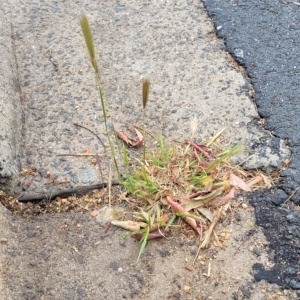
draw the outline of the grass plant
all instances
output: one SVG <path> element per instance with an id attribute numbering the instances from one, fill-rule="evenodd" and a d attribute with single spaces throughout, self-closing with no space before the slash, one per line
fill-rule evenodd
<path id="1" fill-rule="evenodd" d="M 139 139 L 138 141 L 131 139 L 123 132 L 116 132 L 113 125 L 113 133 L 109 132 L 107 118 L 107 106 L 101 84 L 99 69 L 95 53 L 93 39 L 88 21 L 85 15 L 82 15 L 80 21 L 82 30 L 95 74 L 106 131 L 113 161 L 119 177 L 119 181 L 134 199 L 135 207 L 139 207 L 139 211 L 133 212 L 132 217 L 139 221 L 119 221 L 112 224 L 132 231 L 130 235 L 138 239 L 141 244 L 137 260 L 139 260 L 146 246 L 149 239 L 161 237 L 168 231 L 177 218 L 182 219 L 187 223 L 202 237 L 202 233 L 205 233 L 200 246 L 207 246 L 214 228 L 221 215 L 223 206 L 233 198 L 235 189 L 232 185 L 230 178 L 234 170 L 244 178 L 236 180 L 237 174 L 234 178 L 240 188 L 250 189 L 243 180 L 250 173 L 239 171 L 239 166 L 233 166 L 228 162 L 228 158 L 242 150 L 240 146 L 224 147 L 220 146 L 218 142 L 224 130 L 220 131 L 207 142 L 199 144 L 194 141 L 197 132 L 198 122 L 197 118 L 193 116 L 190 123 L 191 134 L 190 139 L 181 144 L 167 144 L 162 137 L 156 139 L 156 148 L 146 148 L 146 134 L 153 136 L 146 128 L 146 110 L 149 97 L 150 82 L 147 78 L 142 84 L 142 105 L 143 123 L 142 127 L 143 135 L 137 130 L 138 126 L 134 126 Z M 142 156 L 135 165 L 130 162 L 127 150 L 124 144 L 121 152 L 118 143 L 117 136 L 132 147 L 142 146 Z M 115 137 L 115 141 L 127 169 L 125 179 L 121 179 L 114 146 L 111 135 Z"/>
<path id="2" fill-rule="evenodd" d="M 118 178 L 120 178 L 120 173 L 115 151 L 110 134 L 109 135 L 107 110 L 108 108 L 105 99 L 101 83 L 101 81 L 99 69 L 95 52 L 93 37 L 90 28 L 89 23 L 87 17 L 83 14 L 82 13 L 80 20 L 81 27 L 82 31 L 88 51 L 90 56 L 90 60 L 95 72 L 96 83 L 99 91 L 100 101 L 104 120 L 105 130 L 108 140 L 110 149 L 112 154 L 112 158 L 117 172 L 118 174 Z M 113 134 L 115 137 L 114 133 Z"/>

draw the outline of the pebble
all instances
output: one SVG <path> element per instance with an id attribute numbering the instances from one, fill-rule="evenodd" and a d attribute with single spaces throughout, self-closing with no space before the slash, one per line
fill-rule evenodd
<path id="1" fill-rule="evenodd" d="M 0 243 L 7 243 L 8 239 L 6 238 L 0 238 Z"/>
<path id="2" fill-rule="evenodd" d="M 126 240 L 124 239 L 120 239 L 119 242 L 120 246 L 126 247 Z"/>
<path id="3" fill-rule="evenodd" d="M 191 287 L 187 285 L 183 287 L 184 292 L 189 293 L 189 292 L 191 288 Z"/>
<path id="4" fill-rule="evenodd" d="M 299 290 L 300 288 L 300 282 L 293 279 L 292 279 L 289 284 L 289 285 L 292 289 L 296 289 Z"/>
<path id="5" fill-rule="evenodd" d="M 111 268 L 116 271 L 118 271 L 119 268 L 121 268 L 118 262 L 114 261 L 110 263 L 109 266 Z"/>
<path id="6" fill-rule="evenodd" d="M 276 191 L 271 199 L 271 200 L 275 205 L 279 205 L 283 203 L 288 197 L 288 196 L 283 190 L 280 189 L 276 190 Z"/>
<path id="7" fill-rule="evenodd" d="M 94 243 L 94 246 L 99 246 L 97 245 L 101 244 L 101 241 L 98 241 Z"/>
<path id="8" fill-rule="evenodd" d="M 31 292 L 26 292 L 22 293 L 23 298 L 27 300 L 33 300 L 37 299 L 36 295 Z"/>
<path id="9" fill-rule="evenodd" d="M 287 215 L 286 217 L 288 221 L 289 222 L 295 224 L 300 225 L 300 213 L 297 211 L 293 211 L 293 212 Z"/>
<path id="10" fill-rule="evenodd" d="M 40 253 L 42 257 L 45 261 L 51 256 L 51 253 L 47 251 L 43 251 Z"/>
<path id="11" fill-rule="evenodd" d="M 256 247 L 254 247 L 253 252 L 256 256 L 261 256 L 262 255 L 262 251 Z"/>

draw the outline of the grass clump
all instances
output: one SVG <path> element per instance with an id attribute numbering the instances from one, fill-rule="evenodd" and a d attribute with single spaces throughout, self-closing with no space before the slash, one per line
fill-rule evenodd
<path id="1" fill-rule="evenodd" d="M 143 124 L 141 130 L 143 134 L 135 128 L 138 140 L 131 139 L 123 132 L 117 131 L 109 132 L 107 121 L 107 106 L 101 84 L 98 64 L 96 59 L 93 39 L 86 15 L 82 15 L 80 21 L 82 30 L 95 74 L 105 126 L 113 161 L 117 172 L 119 181 L 134 200 L 134 205 L 139 210 L 132 213 L 132 220 L 114 221 L 113 224 L 131 231 L 130 235 L 139 240 L 141 244 L 138 256 L 138 261 L 145 248 L 148 240 L 165 236 L 173 226 L 176 219 L 184 220 L 200 237 L 200 248 L 207 247 L 213 232 L 221 248 L 223 244 L 217 239 L 214 228 L 234 195 L 236 187 L 248 191 L 252 189 L 244 180 L 255 177 L 252 173 L 246 172 L 239 167 L 230 164 L 227 159 L 240 151 L 241 147 L 237 145 L 232 147 L 223 147 L 218 143 L 222 134 L 223 130 L 212 137 L 210 141 L 198 143 L 195 139 L 198 127 L 198 120 L 194 115 L 191 119 L 190 126 L 191 136 L 180 144 L 167 144 L 162 137 L 156 139 L 156 144 L 152 147 L 146 147 L 146 135 L 153 136 L 146 128 L 146 111 L 150 90 L 150 81 L 146 78 L 142 84 L 142 106 Z M 142 153 L 138 163 L 132 166 L 128 155 L 128 151 L 125 145 L 133 147 L 142 147 Z M 115 145 L 122 157 L 126 172 L 125 179 L 122 179 L 116 156 Z M 124 142 L 122 150 L 119 149 L 117 137 Z M 256 177 L 255 183 L 260 182 Z M 265 180 L 266 175 L 260 177 Z"/>

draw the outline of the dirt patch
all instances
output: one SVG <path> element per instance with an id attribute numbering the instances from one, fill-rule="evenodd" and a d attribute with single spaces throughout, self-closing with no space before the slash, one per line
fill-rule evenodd
<path id="1" fill-rule="evenodd" d="M 218 236 L 229 244 L 224 251 L 214 245 L 213 240 L 209 248 L 200 252 L 198 259 L 193 263 L 198 247 L 198 239 L 194 232 L 183 224 L 169 232 L 166 238 L 150 241 L 139 263 L 135 263 L 139 249 L 139 243 L 130 237 L 122 238 L 124 231 L 111 226 L 103 226 L 101 219 L 90 216 L 90 211 L 80 212 L 72 210 L 66 213 L 52 214 L 42 214 L 25 218 L 7 213 L 7 242 L 1 244 L 3 265 L 2 272 L 3 283 L 8 287 L 9 293 L 7 299 L 176 299 L 298 299 L 294 291 L 281 291 L 277 285 L 272 285 L 264 281 L 257 283 L 254 278 L 253 264 L 262 264 L 267 270 L 273 267 L 269 260 L 268 245 L 261 231 L 254 225 L 253 210 L 244 196 L 239 196 L 217 227 Z M 117 201 L 114 206 L 126 208 L 127 204 Z M 94 197 L 98 201 L 101 197 Z"/>

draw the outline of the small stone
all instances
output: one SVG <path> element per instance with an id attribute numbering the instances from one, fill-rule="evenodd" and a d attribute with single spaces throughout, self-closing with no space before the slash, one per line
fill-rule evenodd
<path id="1" fill-rule="evenodd" d="M 244 208 L 248 208 L 248 205 L 246 203 L 242 203 L 242 207 Z"/>
<path id="2" fill-rule="evenodd" d="M 249 288 L 250 287 L 246 287 L 242 286 L 241 288 L 240 286 L 240 290 L 246 298 L 250 298 L 251 296 L 251 292 Z"/>
<path id="3" fill-rule="evenodd" d="M 161 257 L 166 258 L 164 257 L 170 256 L 170 252 L 166 250 L 162 249 L 158 249 L 158 251 L 161 256 Z"/>
<path id="4" fill-rule="evenodd" d="M 121 7 L 115 7 L 115 9 L 114 9 L 116 13 L 118 13 L 126 10 L 125 7 L 119 6 Z"/>
<path id="5" fill-rule="evenodd" d="M 288 222 L 291 223 L 299 225 L 298 224 L 300 225 L 300 212 L 296 211 L 293 211 L 293 212 L 287 215 L 286 217 Z"/>
<path id="6" fill-rule="evenodd" d="M 295 268 L 291 267 L 287 267 L 285 270 L 286 275 L 287 274 L 292 275 L 296 274 L 296 272 L 297 272 Z"/>
<path id="7" fill-rule="evenodd" d="M 241 214 L 237 212 L 237 213 L 234 214 L 234 216 L 237 222 L 240 222 L 242 219 Z"/>
<path id="8" fill-rule="evenodd" d="M 256 256 L 261 256 L 261 250 L 256 247 L 254 247 L 253 252 Z"/>
<path id="9" fill-rule="evenodd" d="M 28 230 L 27 232 L 27 236 L 28 238 L 32 238 L 36 236 L 36 232 L 32 230 Z"/>
<path id="10" fill-rule="evenodd" d="M 189 293 L 189 292 L 191 288 L 191 287 L 186 285 L 186 286 L 183 287 L 184 292 Z"/>
<path id="11" fill-rule="evenodd" d="M 275 205 L 279 205 L 283 203 L 288 197 L 286 193 L 283 190 L 279 189 L 274 193 L 274 194 L 271 200 Z"/>
<path id="12" fill-rule="evenodd" d="M 119 267 L 118 270 L 119 273 L 123 272 L 123 271 L 122 267 Z"/>
<path id="13" fill-rule="evenodd" d="M 234 52 L 235 56 L 239 58 L 244 58 L 244 51 L 241 49 L 235 49 Z"/>
<path id="14" fill-rule="evenodd" d="M 7 238 L 0 238 L 0 243 L 7 243 L 8 239 L 7 241 Z"/>
<path id="15" fill-rule="evenodd" d="M 120 246 L 126 247 L 126 240 L 124 239 L 120 239 L 119 242 Z"/>
<path id="16" fill-rule="evenodd" d="M 78 178 L 76 174 L 72 174 L 70 177 L 71 181 L 75 184 L 77 184 L 79 182 Z"/>
<path id="17" fill-rule="evenodd" d="M 47 258 L 48 260 L 51 255 L 51 253 L 47 251 L 43 251 L 40 253 L 42 257 L 46 262 Z"/>
<path id="18" fill-rule="evenodd" d="M 77 295 L 76 299 L 81 300 L 86 299 L 86 294 L 85 290 L 81 288 L 77 288 Z"/>
<path id="19" fill-rule="evenodd" d="M 289 285 L 292 289 L 296 289 L 299 290 L 300 288 L 300 282 L 293 279 L 292 279 L 289 284 Z"/>
<path id="20" fill-rule="evenodd" d="M 116 271 L 120 268 L 119 263 L 115 261 L 114 261 L 110 263 L 109 266 L 111 268 Z"/>
<path id="21" fill-rule="evenodd" d="M 36 295 L 31 292 L 24 292 L 26 293 L 22 293 L 23 298 L 27 300 L 35 300 L 36 299 Z"/>
<path id="22" fill-rule="evenodd" d="M 57 7 L 51 7 L 51 11 L 54 13 L 55 13 L 60 9 Z"/>

